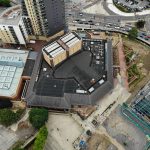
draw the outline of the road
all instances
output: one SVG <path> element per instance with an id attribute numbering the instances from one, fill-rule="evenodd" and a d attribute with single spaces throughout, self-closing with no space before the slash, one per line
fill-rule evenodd
<path id="1" fill-rule="evenodd" d="M 92 25 L 91 23 L 89 24 L 84 24 L 81 22 L 76 21 L 74 24 L 72 21 L 68 22 L 69 31 L 70 30 L 82 30 L 89 29 L 95 31 L 93 30 L 98 31 L 102 31 L 100 30 L 104 31 L 117 32 L 125 34 L 128 34 L 129 30 L 131 30 L 131 28 L 132 26 L 127 25 L 123 26 L 119 23 L 118 22 L 116 23 L 108 23 L 93 21 L 92 19 Z M 147 32 L 139 31 L 137 39 L 149 45 L 150 45 L 150 36 L 149 32 Z M 99 25 L 95 25 L 98 23 L 99 23 Z"/>
<path id="2" fill-rule="evenodd" d="M 112 11 L 109 9 L 107 5 L 108 5 L 106 1 L 102 1 L 103 8 L 107 11 L 109 15 L 95 14 L 84 13 L 81 11 L 85 8 L 91 7 L 91 6 L 95 5 L 98 1 L 99 0 L 95 0 L 95 1 L 89 4 L 90 5 L 85 5 L 85 7 L 81 7 L 80 9 L 74 10 L 70 10 L 70 8 L 66 8 L 66 17 L 69 23 L 70 23 L 74 20 L 78 19 L 81 20 L 85 19 L 86 20 L 92 20 L 96 22 L 100 22 L 107 23 L 109 22 L 114 23 L 118 23 L 122 24 L 120 23 L 131 22 L 135 22 L 141 19 L 144 20 L 142 19 L 146 20 L 146 31 L 149 32 L 150 32 L 150 15 L 145 14 L 143 15 L 138 15 L 136 12 L 135 16 L 123 16 L 116 14 Z"/>

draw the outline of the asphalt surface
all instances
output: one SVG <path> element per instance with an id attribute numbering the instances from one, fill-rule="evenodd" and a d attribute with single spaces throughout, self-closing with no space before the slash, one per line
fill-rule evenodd
<path id="1" fill-rule="evenodd" d="M 93 3 L 85 5 L 84 7 L 81 7 L 76 10 L 70 9 L 70 6 L 69 9 L 66 7 L 66 17 L 68 22 L 71 23 L 72 23 L 72 21 L 77 19 L 80 20 L 91 20 L 95 22 L 99 22 L 108 23 L 108 22 L 115 23 L 128 22 L 132 21 L 131 22 L 135 21 L 135 22 L 141 19 L 143 20 L 144 19 L 146 20 L 146 24 L 145 27 L 147 32 L 150 33 L 150 15 L 139 15 L 135 14 L 135 16 L 124 16 L 118 15 L 116 14 L 107 7 L 107 5 L 106 1 L 102 1 L 103 8 L 107 11 L 109 15 L 105 16 L 107 15 L 96 14 L 92 14 L 82 13 L 83 8 L 87 8 L 92 6 L 96 4 L 96 3 L 100 1 L 96 0 Z"/>

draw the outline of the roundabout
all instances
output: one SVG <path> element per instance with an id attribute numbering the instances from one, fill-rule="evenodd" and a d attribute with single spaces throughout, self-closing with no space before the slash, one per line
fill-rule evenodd
<path id="1" fill-rule="evenodd" d="M 134 16 L 140 15 L 138 16 L 145 15 L 149 15 L 150 13 L 150 9 L 145 8 L 148 6 L 148 7 L 150 6 L 148 1 L 148 5 L 143 5 L 142 7 L 139 5 L 134 5 L 134 8 L 133 5 L 132 6 L 130 2 L 129 4 L 127 3 L 129 5 L 126 5 L 122 2 L 126 2 L 123 0 L 119 0 L 118 3 L 116 1 L 114 5 L 114 1 L 112 0 L 108 0 L 106 1 L 108 9 L 114 13 L 121 16 L 127 16 L 125 17 Z M 122 8 L 126 8 L 127 10 L 131 10 L 127 12 L 128 11 L 124 12 Z M 116 7 L 116 5 L 118 6 L 122 6 L 120 7 Z M 136 7 L 139 6 L 138 8 L 140 9 L 137 9 Z M 120 3 L 121 2 L 123 3 Z"/>

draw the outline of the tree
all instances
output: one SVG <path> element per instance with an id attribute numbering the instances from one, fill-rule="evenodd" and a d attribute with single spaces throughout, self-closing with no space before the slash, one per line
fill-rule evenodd
<path id="1" fill-rule="evenodd" d="M 8 126 L 14 123 L 14 121 L 15 123 L 17 119 L 15 113 L 9 109 L 1 109 L 0 112 L 0 123 L 5 126 L 7 127 Z"/>
<path id="2" fill-rule="evenodd" d="M 30 112 L 29 113 L 29 120 L 31 124 L 32 124 L 34 128 L 38 129 L 42 127 L 48 119 L 48 110 L 43 108 L 32 108 Z"/>
<path id="3" fill-rule="evenodd" d="M 89 130 L 87 130 L 86 133 L 88 136 L 92 136 L 92 132 Z"/>
<path id="4" fill-rule="evenodd" d="M 0 0 L 0 6 L 2 6 L 9 7 L 10 5 L 10 0 Z"/>
<path id="5" fill-rule="evenodd" d="M 16 114 L 15 112 L 14 112 L 10 109 L 0 109 L 0 123 L 3 125 L 7 127 L 11 125 L 19 120 L 21 116 L 24 111 L 25 110 L 17 110 Z"/>
<path id="6" fill-rule="evenodd" d="M 137 35 L 138 35 L 138 31 L 137 28 L 133 27 L 129 32 L 128 37 L 131 39 L 136 39 Z"/>
<path id="7" fill-rule="evenodd" d="M 37 136 L 33 146 L 33 150 L 43 150 L 45 144 L 48 134 L 47 128 L 44 126 L 42 128 L 41 127 Z"/>
<path id="8" fill-rule="evenodd" d="M 139 29 L 144 28 L 145 22 L 144 20 L 138 20 L 140 21 L 136 22 L 136 27 Z"/>

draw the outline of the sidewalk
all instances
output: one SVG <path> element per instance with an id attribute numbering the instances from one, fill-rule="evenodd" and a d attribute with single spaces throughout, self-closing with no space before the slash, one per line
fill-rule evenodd
<path id="1" fill-rule="evenodd" d="M 127 68 L 125 60 L 125 58 L 123 50 L 124 50 L 123 44 L 121 36 L 120 37 L 120 41 L 117 46 L 118 51 L 119 55 L 119 60 L 120 68 L 120 72 L 122 80 L 122 84 L 124 88 L 125 87 L 128 91 L 129 89 L 128 78 L 127 73 L 127 69 L 125 68 Z"/>

